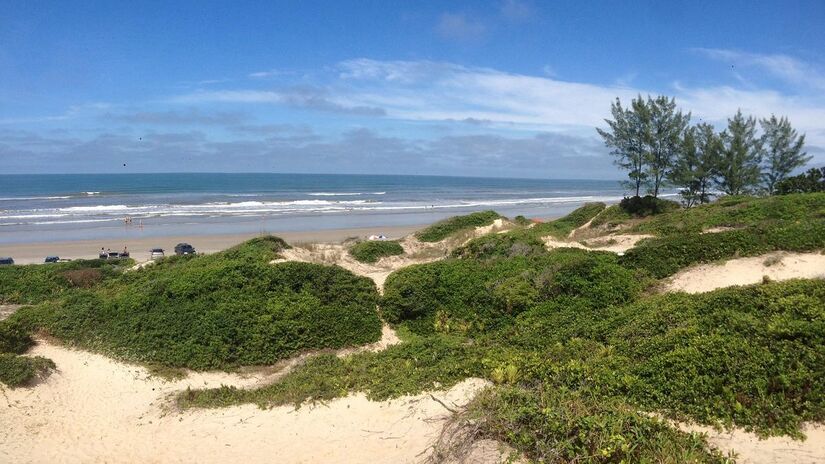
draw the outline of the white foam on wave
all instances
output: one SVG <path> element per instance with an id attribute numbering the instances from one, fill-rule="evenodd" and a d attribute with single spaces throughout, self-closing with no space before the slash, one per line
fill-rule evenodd
<path id="1" fill-rule="evenodd" d="M 313 192 L 311 193 L 307 193 L 308 196 L 351 196 L 372 195 L 383 195 L 387 192 Z"/>

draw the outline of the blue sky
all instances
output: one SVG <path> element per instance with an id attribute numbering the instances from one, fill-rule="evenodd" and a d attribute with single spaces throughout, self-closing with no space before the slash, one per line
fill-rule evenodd
<path id="1" fill-rule="evenodd" d="M 229 171 L 378 173 L 571 178 L 620 178 L 596 133 L 614 98 L 628 99 L 639 93 L 669 94 L 697 120 L 721 125 L 739 108 L 756 116 L 785 115 L 808 137 L 808 150 L 817 165 L 825 161 L 825 1 L 752 2 L 606 2 L 505 0 L 464 2 L 340 1 L 275 2 L 0 2 L 0 172 L 96 172 Z"/>

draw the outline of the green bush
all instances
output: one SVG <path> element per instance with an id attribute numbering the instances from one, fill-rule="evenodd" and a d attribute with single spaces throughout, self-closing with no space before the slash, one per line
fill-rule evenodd
<path id="1" fill-rule="evenodd" d="M 103 260 L 79 260 L 63 263 L 24 265 L 0 266 L 0 304 L 28 304 L 37 303 L 60 295 L 75 288 L 92 286 L 117 276 L 125 269 L 132 265 L 134 261 L 126 259 L 113 261 Z"/>
<path id="2" fill-rule="evenodd" d="M 606 208 L 606 204 L 599 202 L 588 203 L 570 213 L 566 216 L 549 222 L 537 224 L 530 230 L 533 235 L 538 237 L 551 236 L 560 239 L 566 238 L 573 230 L 584 225 L 600 213 Z"/>
<path id="3" fill-rule="evenodd" d="M 473 260 L 447 260 L 404 268 L 390 275 L 387 279 L 381 308 L 385 319 L 392 324 L 405 324 L 418 333 L 447 332 L 476 333 L 508 325 L 519 312 L 534 304 L 558 298 L 580 299 L 589 307 L 603 307 L 629 302 L 640 293 L 647 281 L 641 276 L 618 265 L 615 254 L 599 252 L 591 252 L 575 249 L 560 249 L 538 256 L 481 261 Z"/>
<path id="4" fill-rule="evenodd" d="M 468 377 L 480 375 L 481 364 L 476 353 L 460 340 L 442 336 L 424 338 L 417 338 L 401 344 L 392 346 L 379 353 L 365 352 L 342 359 L 330 354 L 320 355 L 311 359 L 276 383 L 257 389 L 241 389 L 229 387 L 201 390 L 190 390 L 178 396 L 178 404 L 183 407 L 221 407 L 244 403 L 255 403 L 262 407 L 271 407 L 288 404 L 298 406 L 306 400 L 325 401 L 344 396 L 353 391 L 366 393 L 369 399 L 382 400 L 419 392 L 423 389 L 448 388 Z"/>
<path id="5" fill-rule="evenodd" d="M 590 228 L 595 228 L 606 224 L 609 227 L 613 227 L 626 221 L 632 217 L 617 205 L 611 205 L 605 209 L 595 217 L 593 219 L 590 225 Z"/>
<path id="6" fill-rule="evenodd" d="M 466 244 L 454 250 L 451 256 L 466 259 L 487 259 L 507 257 L 532 256 L 546 253 L 545 245 L 541 239 L 526 231 L 518 230 L 505 233 L 485 235 L 471 240 Z"/>
<path id="7" fill-rule="evenodd" d="M 452 217 L 434 224 L 416 233 L 416 237 L 423 242 L 438 242 L 458 232 L 472 229 L 477 227 L 488 226 L 498 219 L 503 217 L 494 211 L 483 211 L 461 216 Z"/>
<path id="8" fill-rule="evenodd" d="M 807 251 L 825 248 L 825 220 L 812 220 L 798 223 L 786 222 L 780 225 L 766 224 L 758 227 L 707 234 L 694 233 L 678 235 L 672 235 L 646 240 L 624 254 L 620 259 L 621 264 L 634 269 L 645 269 L 657 278 L 667 277 L 690 265 L 737 257 L 753 256 L 777 250 L 798 251 Z"/>
<path id="9" fill-rule="evenodd" d="M 713 227 L 725 227 L 742 228 L 758 226 L 771 226 L 776 224 L 825 218 L 825 192 L 814 194 L 798 194 L 760 198 L 739 196 L 733 197 L 723 197 L 715 202 L 687 209 L 678 210 L 651 217 L 635 225 L 630 231 L 658 235 L 666 235 L 690 233 L 698 233 Z"/>
<path id="10" fill-rule="evenodd" d="M 632 217 L 647 217 L 681 209 L 680 205 L 676 202 L 655 197 L 649 195 L 642 197 L 638 196 L 630 197 L 625 197 L 619 204 L 619 208 Z"/>
<path id="11" fill-rule="evenodd" d="M 259 238 L 221 253 L 205 256 L 165 259 L 152 266 L 124 274 L 121 278 L 102 288 L 76 291 L 60 299 L 43 304 L 27 316 L 32 323 L 61 339 L 128 360 L 197 369 L 227 368 L 235 366 L 269 364 L 305 350 L 354 346 L 376 341 L 380 338 L 381 323 L 376 310 L 378 295 L 374 284 L 370 279 L 356 276 L 342 268 L 295 262 L 267 264 L 286 245 L 278 238 Z"/>
<path id="12" fill-rule="evenodd" d="M 540 385 L 530 388 L 519 386 L 504 386 L 485 390 L 472 401 L 463 415 L 466 426 L 478 428 L 481 436 L 496 439 L 510 444 L 535 462 L 552 463 L 580 462 L 585 463 L 659 462 L 722 463 L 729 462 L 722 454 L 711 448 L 702 435 L 681 432 L 659 419 L 645 415 L 620 400 L 595 397 L 581 390 L 546 388 Z"/>
<path id="13" fill-rule="evenodd" d="M 350 247 L 349 252 L 356 260 L 366 263 L 376 263 L 381 257 L 400 255 L 404 253 L 403 247 L 397 241 L 362 241 Z"/>
<path id="14" fill-rule="evenodd" d="M 0 353 L 10 353 L 21 354 L 28 350 L 34 343 L 30 335 L 30 328 L 14 320 L 4 320 L 0 322 Z"/>
<path id="15" fill-rule="evenodd" d="M 55 368 L 53 361 L 42 357 L 30 357 L 20 356 L 9 353 L 0 353 L 0 382 L 12 388 L 28 385 L 34 379 L 45 376 L 50 371 Z"/>

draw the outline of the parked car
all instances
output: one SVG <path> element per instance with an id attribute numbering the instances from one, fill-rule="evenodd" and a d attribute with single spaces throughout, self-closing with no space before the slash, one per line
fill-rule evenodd
<path id="1" fill-rule="evenodd" d="M 0 265 L 12 265 L 14 264 L 14 260 L 10 257 L 0 257 Z"/>
<path id="2" fill-rule="evenodd" d="M 160 248 L 154 248 L 150 250 L 150 255 L 152 260 L 155 260 L 160 259 L 164 257 L 164 250 Z"/>
<path id="3" fill-rule="evenodd" d="M 59 257 L 57 256 L 47 256 L 44 262 L 47 263 L 56 263 L 60 261 Z"/>
<path id="4" fill-rule="evenodd" d="M 180 243 L 176 245 L 174 250 L 176 255 L 181 255 L 194 254 L 195 250 L 193 246 L 187 243 Z"/>

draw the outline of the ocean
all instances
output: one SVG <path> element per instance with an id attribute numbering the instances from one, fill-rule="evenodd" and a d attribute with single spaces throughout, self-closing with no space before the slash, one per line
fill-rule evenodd
<path id="1" fill-rule="evenodd" d="M 554 217 L 566 214 L 584 203 L 593 201 L 616 202 L 626 194 L 617 181 L 593 180 L 475 178 L 462 177 L 363 175 L 165 173 L 146 174 L 0 175 L 0 243 L 74 240 L 105 237 L 149 236 L 318 230 L 365 227 L 427 224 L 446 217 L 481 210 L 493 209 L 507 216 Z"/>

